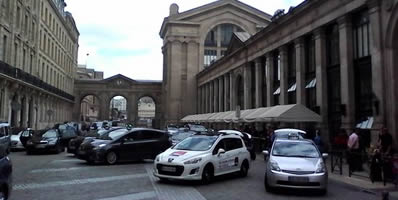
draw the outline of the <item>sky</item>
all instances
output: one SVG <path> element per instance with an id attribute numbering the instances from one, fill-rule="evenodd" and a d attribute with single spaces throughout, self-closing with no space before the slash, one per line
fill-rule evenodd
<path id="1" fill-rule="evenodd" d="M 163 19 L 169 15 L 169 8 L 172 3 L 177 3 L 179 7 L 179 12 L 183 12 L 214 1 L 215 0 L 104 0 L 66 0 L 67 5 L 66 10 L 72 13 L 80 33 L 79 42 L 78 64 L 85 64 L 90 68 L 104 72 L 104 79 L 117 74 L 122 74 L 130 78 L 137 80 L 162 80 L 162 75 L 163 57 L 161 52 L 162 42 L 159 33 Z M 271 15 L 278 9 L 284 9 L 286 13 L 290 6 L 296 6 L 304 0 L 242 0 L 240 1 Z"/>

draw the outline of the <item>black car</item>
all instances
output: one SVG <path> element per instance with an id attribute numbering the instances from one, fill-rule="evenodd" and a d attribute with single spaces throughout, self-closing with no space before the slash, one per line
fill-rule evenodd
<path id="1" fill-rule="evenodd" d="M 68 145 L 67 148 L 67 152 L 70 153 L 76 154 L 77 149 L 79 149 L 80 145 L 86 140 L 93 140 L 93 139 L 101 137 L 103 134 L 120 129 L 122 129 L 122 127 L 113 127 L 107 130 L 105 129 L 95 130 L 91 130 L 85 134 L 84 134 L 81 136 L 77 136 L 77 137 L 70 140 Z"/>
<path id="2" fill-rule="evenodd" d="M 119 161 L 129 161 L 147 159 L 154 159 L 159 154 L 171 146 L 171 141 L 167 132 L 159 130 L 143 128 L 135 128 L 131 129 L 124 128 L 106 133 L 99 138 L 83 142 L 79 148 L 76 155 L 80 159 L 86 160 L 90 163 L 105 162 L 108 164 L 114 164 Z"/>
<path id="3" fill-rule="evenodd" d="M 26 150 L 27 154 L 31 154 L 33 152 L 39 152 L 37 151 L 46 152 L 52 152 L 59 153 L 63 151 L 64 150 L 64 146 L 63 146 L 61 141 L 61 137 L 58 131 L 58 129 L 50 129 L 48 130 L 39 132 L 34 134 L 27 142 L 26 146 Z"/>
<path id="4" fill-rule="evenodd" d="M 8 199 L 11 193 L 12 189 L 12 163 L 8 156 L 7 157 L 7 152 L 4 150 L 0 150 L 1 151 L 0 154 L 0 199 Z M 6 149 L 4 148 L 0 148 L 1 149 Z M 0 145 L 4 145 L 2 144 L 0 144 Z"/>

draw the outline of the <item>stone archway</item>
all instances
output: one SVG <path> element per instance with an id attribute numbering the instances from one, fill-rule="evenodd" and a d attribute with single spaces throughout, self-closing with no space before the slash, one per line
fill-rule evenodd
<path id="1" fill-rule="evenodd" d="M 88 94 L 81 95 L 78 100 L 77 104 L 78 104 L 79 116 L 78 114 L 79 121 L 90 122 L 101 120 L 102 120 L 102 113 L 103 113 L 101 105 L 102 105 L 102 102 L 100 98 L 97 94 L 93 93 L 86 93 Z"/>
<path id="2" fill-rule="evenodd" d="M 107 116 L 109 120 L 113 120 L 130 121 L 131 119 L 129 118 L 128 111 L 129 110 L 131 106 L 129 103 L 131 101 L 126 94 L 111 94 L 107 99 L 107 105 L 109 105 L 107 110 L 108 116 Z"/>

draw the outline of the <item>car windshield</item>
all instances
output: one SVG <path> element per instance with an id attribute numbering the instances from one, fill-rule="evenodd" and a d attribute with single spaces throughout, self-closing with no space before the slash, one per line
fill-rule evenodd
<path id="1" fill-rule="evenodd" d="M 177 150 L 181 150 L 200 151 L 204 151 L 208 150 L 212 147 L 214 143 L 217 139 L 217 136 L 202 136 L 198 137 L 189 137 L 185 139 L 176 145 L 173 149 Z"/>
<path id="2" fill-rule="evenodd" d="M 107 140 L 114 140 L 122 136 L 126 133 L 128 132 L 128 130 L 124 128 L 123 129 L 119 129 L 115 130 L 105 133 L 97 138 L 100 138 L 98 139 Z"/>
<path id="3" fill-rule="evenodd" d="M 298 157 L 315 158 L 319 158 L 320 156 L 318 151 L 314 145 L 310 143 L 298 142 L 293 142 L 281 141 L 275 143 L 272 152 L 273 157 L 274 156 L 289 157 Z"/>
<path id="4" fill-rule="evenodd" d="M 182 131 L 180 131 L 172 135 L 172 140 L 177 141 L 181 141 L 188 137 L 192 136 L 194 133 L 195 132 L 187 131 L 188 132 Z"/>
<path id="5" fill-rule="evenodd" d="M 190 130 L 200 132 L 204 132 L 208 130 L 203 126 L 201 125 L 190 125 Z"/>
<path id="6" fill-rule="evenodd" d="M 57 137 L 57 132 L 54 130 L 49 130 L 45 132 L 42 136 L 44 138 L 53 138 Z"/>

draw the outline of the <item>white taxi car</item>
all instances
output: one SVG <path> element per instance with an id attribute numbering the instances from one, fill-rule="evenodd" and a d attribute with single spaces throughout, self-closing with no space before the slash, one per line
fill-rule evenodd
<path id="1" fill-rule="evenodd" d="M 158 177 L 161 180 L 169 179 L 192 180 L 201 180 L 205 183 L 210 183 L 213 177 L 229 173 L 239 172 L 241 176 L 246 176 L 250 165 L 250 155 L 241 137 L 237 135 L 231 134 L 220 133 L 213 135 L 195 135 L 187 138 L 157 156 L 154 162 L 154 176 Z"/>

